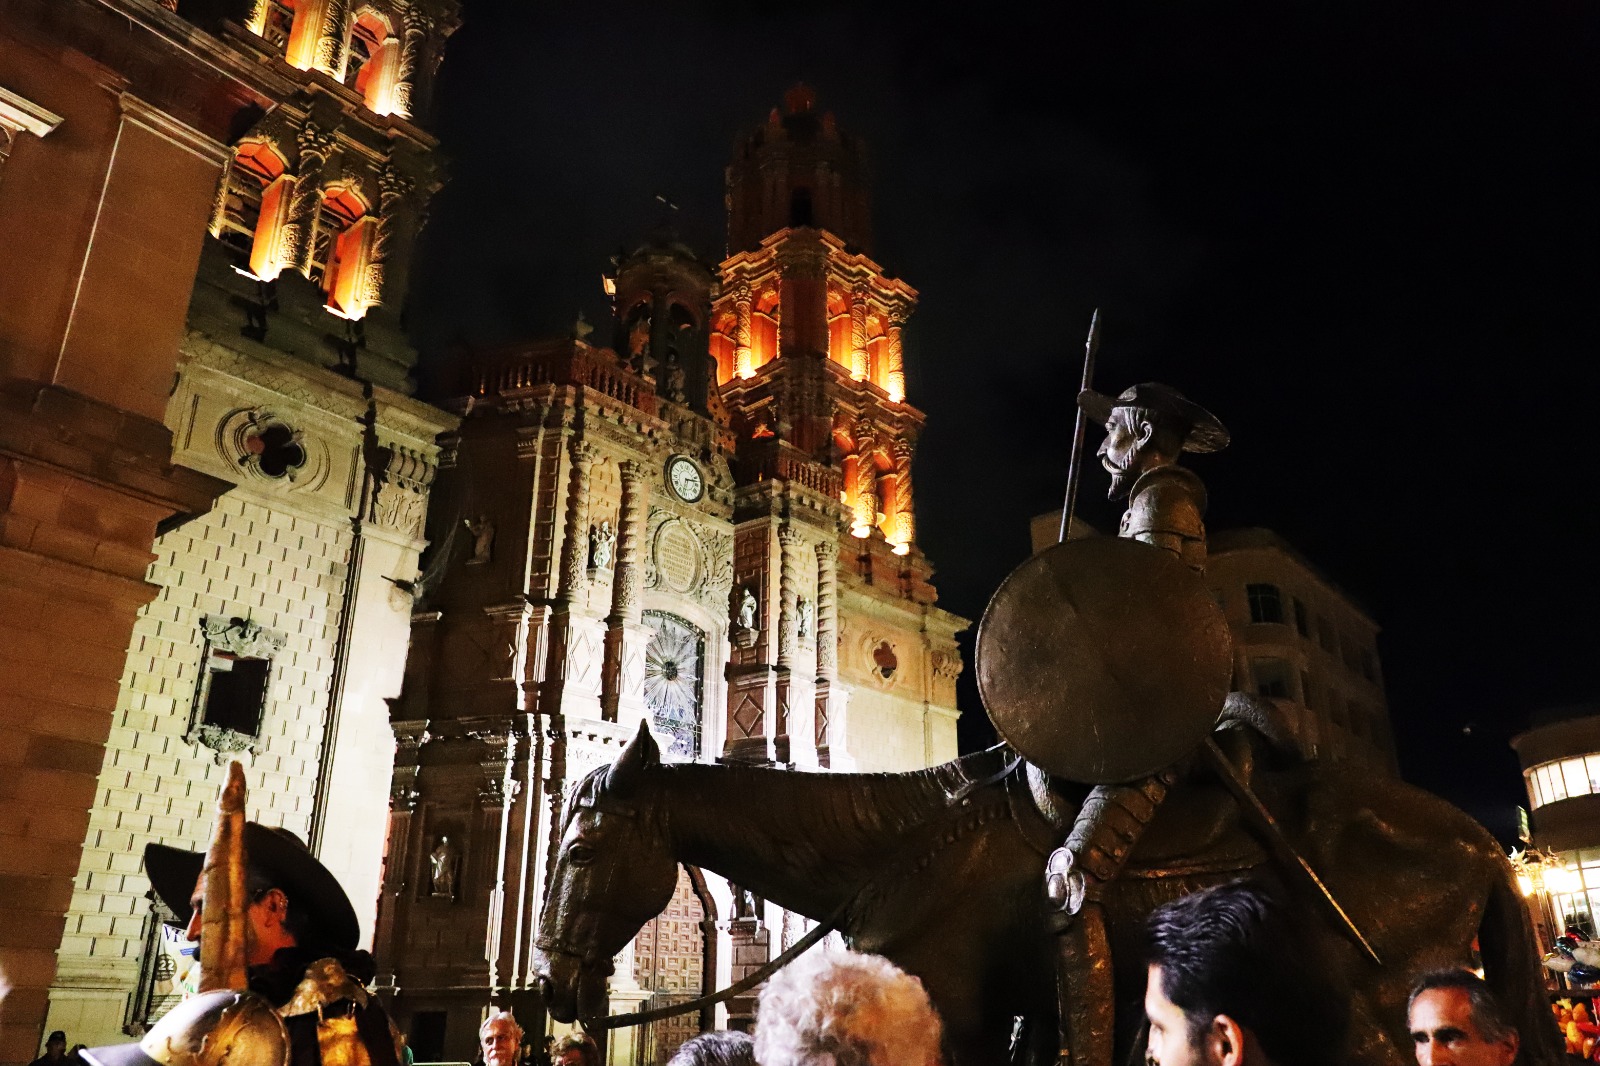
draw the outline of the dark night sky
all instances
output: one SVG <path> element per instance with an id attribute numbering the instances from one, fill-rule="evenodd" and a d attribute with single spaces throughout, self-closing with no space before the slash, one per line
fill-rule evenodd
<path id="1" fill-rule="evenodd" d="M 1093 306 L 1103 307 L 1102 388 L 1165 379 L 1218 412 L 1234 433 L 1234 447 L 1194 463 L 1212 490 L 1211 528 L 1261 524 L 1278 530 L 1375 614 L 1404 775 L 1464 806 L 1505 837 L 1522 790 L 1507 740 L 1538 708 L 1594 698 L 1600 565 L 1594 541 L 1597 257 L 1600 252 L 1600 8 L 1582 1 L 1442 4 L 1312 0 L 1172 5 L 1127 1 L 1053 5 L 1034 18 L 1015 5 L 546 4 L 521 0 L 463 0 L 465 23 L 448 48 L 435 119 L 454 178 L 437 200 L 409 313 L 429 360 L 449 346 L 565 333 L 580 307 L 596 323 L 608 312 L 598 281 L 610 255 L 659 220 L 658 191 L 679 203 L 678 229 L 711 260 L 722 255 L 722 168 L 736 135 L 759 122 L 798 77 L 873 151 L 878 260 L 921 290 L 921 306 L 906 334 L 910 399 L 930 416 L 917 461 L 919 540 L 937 566 L 943 606 L 976 619 L 994 586 L 1027 553 L 1027 518 L 1059 505 L 1083 333 Z M 1087 518 L 1109 523 L 1102 472 L 1086 475 Z M 968 683 L 963 744 L 982 743 L 986 722 Z"/>

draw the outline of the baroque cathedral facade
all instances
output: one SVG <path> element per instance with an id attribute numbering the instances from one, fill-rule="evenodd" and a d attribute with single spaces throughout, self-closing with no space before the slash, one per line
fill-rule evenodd
<path id="1" fill-rule="evenodd" d="M 614 317 L 598 337 L 582 320 L 569 338 L 476 351 L 463 359 L 444 405 L 461 419 L 443 439 L 404 687 L 391 709 L 398 745 L 375 951 L 394 1010 L 420 1061 L 470 1058 L 483 1005 L 492 996 L 538 1032 L 542 1008 L 532 967 L 535 934 L 567 791 L 589 771 L 609 763 L 645 722 L 669 759 L 752 763 L 801 771 L 908 771 L 956 756 L 956 634 L 969 623 L 937 607 L 931 567 L 917 544 L 911 462 L 924 416 L 907 401 L 902 333 L 918 294 L 872 259 L 867 166 L 862 147 L 800 86 L 739 142 L 727 171 L 728 257 L 714 268 L 665 231 L 619 257 L 606 281 Z M 688 1000 L 751 972 L 797 936 L 802 921 L 712 876 L 686 869 L 671 906 L 636 938 L 611 979 L 612 1011 Z M 701 1024 L 745 1024 L 753 1004 L 735 999 L 724 1018 L 686 1017 L 612 1035 L 610 1062 L 660 1062 Z"/>

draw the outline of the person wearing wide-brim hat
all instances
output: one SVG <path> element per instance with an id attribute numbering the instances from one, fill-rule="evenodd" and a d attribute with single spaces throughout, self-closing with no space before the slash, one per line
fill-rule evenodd
<path id="1" fill-rule="evenodd" d="M 1229 432 L 1214 415 L 1169 386 L 1152 382 L 1135 385 L 1114 398 L 1088 389 L 1079 394 L 1077 403 L 1090 417 L 1105 424 L 1107 435 L 1097 452 L 1111 477 L 1110 498 L 1129 497 L 1118 534 L 1173 551 L 1190 568 L 1203 571 L 1206 559 L 1204 516 L 1207 501 L 1204 485 L 1196 475 L 1176 463 L 1182 452 L 1214 452 L 1228 446 Z"/>
<path id="2" fill-rule="evenodd" d="M 360 934 L 359 923 L 351 902 L 336 878 L 291 831 L 250 822 L 245 824 L 244 841 L 248 858 L 246 884 L 248 898 L 246 952 L 252 987 L 280 1006 L 290 998 L 307 965 L 326 956 L 340 959 L 346 968 L 366 979 L 371 957 L 357 950 Z M 185 928 L 188 939 L 199 942 L 202 920 L 204 885 L 200 878 L 206 854 L 154 843 L 145 846 L 145 868 L 155 893 Z"/>

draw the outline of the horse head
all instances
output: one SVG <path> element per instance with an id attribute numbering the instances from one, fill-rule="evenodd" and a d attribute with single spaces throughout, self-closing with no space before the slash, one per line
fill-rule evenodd
<path id="1" fill-rule="evenodd" d="M 612 961 L 645 924 L 667 907 L 677 882 L 677 863 L 668 845 L 665 808 L 656 801 L 654 773 L 660 767 L 660 751 L 643 722 L 638 733 L 610 767 L 595 769 L 580 782 L 568 801 L 558 859 L 545 901 L 537 944 L 535 966 L 549 1013 L 559 1021 L 594 1020 L 606 1015 L 605 981 L 613 970 Z"/>

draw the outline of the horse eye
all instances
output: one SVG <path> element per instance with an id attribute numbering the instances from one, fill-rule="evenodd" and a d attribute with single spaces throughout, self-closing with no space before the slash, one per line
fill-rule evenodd
<path id="1" fill-rule="evenodd" d="M 581 843 L 575 843 L 568 848 L 567 854 L 569 861 L 579 865 L 591 862 L 595 856 L 593 849 Z"/>

